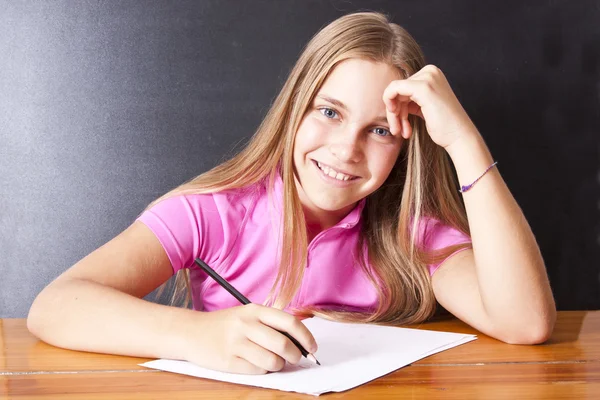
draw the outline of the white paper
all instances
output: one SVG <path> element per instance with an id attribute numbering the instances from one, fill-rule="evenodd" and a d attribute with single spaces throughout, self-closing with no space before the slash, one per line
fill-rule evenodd
<path id="1" fill-rule="evenodd" d="M 312 318 L 303 321 L 315 338 L 320 348 L 315 355 L 322 365 L 315 365 L 304 358 L 296 365 L 287 364 L 281 371 L 262 375 L 246 375 L 226 373 L 202 368 L 188 362 L 171 360 L 157 360 L 139 364 L 145 367 L 210 379 L 273 389 L 317 395 L 328 392 L 340 392 L 363 384 L 430 355 L 449 349 L 476 339 L 476 335 L 463 334 L 363 324 L 354 324 L 334 322 L 319 318 Z"/>

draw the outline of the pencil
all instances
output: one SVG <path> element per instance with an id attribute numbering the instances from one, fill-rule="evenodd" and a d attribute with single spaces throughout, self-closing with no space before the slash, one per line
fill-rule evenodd
<path id="1" fill-rule="evenodd" d="M 206 273 L 244 305 L 252 303 L 246 297 L 237 290 L 228 282 L 218 274 L 209 266 L 199 258 L 196 258 L 195 261 Z M 318 365 L 321 365 L 319 361 L 302 346 L 296 339 L 292 337 L 289 333 L 277 330 L 277 331 L 285 336 L 292 341 L 293 344 L 301 351 L 302 355 L 312 362 Z"/>

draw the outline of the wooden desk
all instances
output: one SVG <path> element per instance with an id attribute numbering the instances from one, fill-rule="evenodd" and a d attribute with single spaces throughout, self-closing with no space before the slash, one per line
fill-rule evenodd
<path id="1" fill-rule="evenodd" d="M 426 358 L 381 378 L 346 392 L 325 394 L 327 399 L 350 398 L 417 399 L 421 398 L 468 399 L 472 398 L 493 399 L 538 399 L 600 399 L 600 311 L 560 312 L 554 334 L 546 344 L 533 346 L 508 345 L 481 334 L 456 319 L 427 323 L 414 328 L 478 334 L 477 340 Z M 77 352 L 56 348 L 39 341 L 28 332 L 23 319 L 0 319 L 0 398 L 21 399 L 103 399 L 108 398 L 145 399 L 224 399 L 228 398 L 247 399 L 308 399 L 312 396 L 213 381 L 146 369 L 136 365 L 146 359 Z"/>

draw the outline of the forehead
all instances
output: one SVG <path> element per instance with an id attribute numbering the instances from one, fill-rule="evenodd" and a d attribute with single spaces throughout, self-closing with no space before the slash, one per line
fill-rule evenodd
<path id="1" fill-rule="evenodd" d="M 400 74 L 398 70 L 389 64 L 356 58 L 352 58 L 343 61 L 336 65 L 331 71 L 319 90 L 318 94 L 326 94 L 335 98 L 347 104 L 349 102 L 371 102 L 376 101 L 383 106 L 382 96 L 385 89 L 393 80 L 400 79 Z"/>

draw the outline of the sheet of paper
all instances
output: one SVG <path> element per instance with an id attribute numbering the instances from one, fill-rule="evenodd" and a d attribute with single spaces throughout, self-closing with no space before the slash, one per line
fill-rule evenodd
<path id="1" fill-rule="evenodd" d="M 474 335 L 380 326 L 376 325 L 339 323 L 317 318 L 313 318 L 302 321 L 312 333 L 320 348 L 315 355 L 322 365 L 314 365 L 304 358 L 298 365 L 287 364 L 282 371 L 260 375 L 243 375 L 219 372 L 199 367 L 189 362 L 170 360 L 155 360 L 140 365 L 150 368 L 199 377 L 266 388 L 317 395 L 329 392 L 340 392 L 363 384 L 430 355 L 449 349 L 476 339 Z"/>

